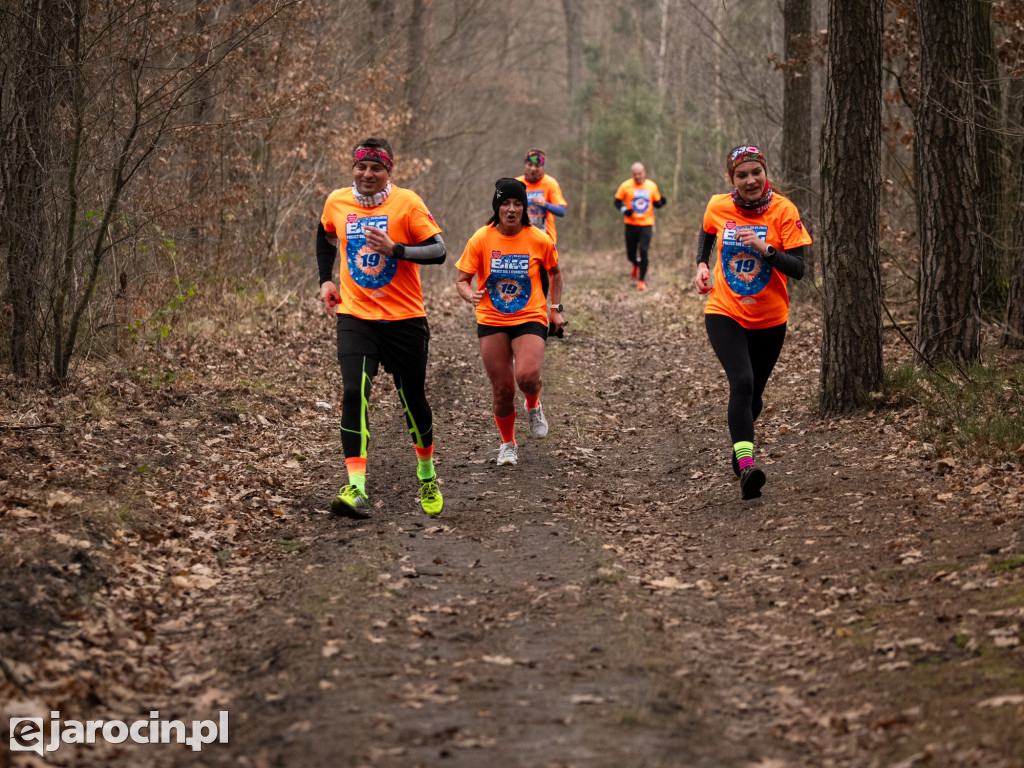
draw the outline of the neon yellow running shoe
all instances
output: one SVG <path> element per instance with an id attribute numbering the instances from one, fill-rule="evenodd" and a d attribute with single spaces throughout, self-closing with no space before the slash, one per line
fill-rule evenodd
<path id="1" fill-rule="evenodd" d="M 365 493 L 354 485 L 346 485 L 339 490 L 338 494 L 331 504 L 331 513 L 355 519 L 365 519 L 369 517 L 369 500 Z"/>
<path id="2" fill-rule="evenodd" d="M 429 515 L 437 515 L 442 511 L 443 503 L 443 498 L 438 486 L 436 474 L 434 478 L 421 482 L 420 496 L 422 509 Z"/>

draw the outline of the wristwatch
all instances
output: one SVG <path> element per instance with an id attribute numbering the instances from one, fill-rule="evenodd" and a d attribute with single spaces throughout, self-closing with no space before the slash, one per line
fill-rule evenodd
<path id="1" fill-rule="evenodd" d="M 767 245 L 765 255 L 765 259 L 769 261 L 777 256 L 778 252 L 772 245 Z"/>
<path id="2" fill-rule="evenodd" d="M 562 303 L 559 303 L 557 304 L 552 305 L 551 309 L 560 313 L 564 312 Z"/>
<path id="3" fill-rule="evenodd" d="M 393 256 L 396 258 L 401 259 L 404 257 L 405 249 L 405 245 L 401 243 L 396 242 L 393 247 Z"/>

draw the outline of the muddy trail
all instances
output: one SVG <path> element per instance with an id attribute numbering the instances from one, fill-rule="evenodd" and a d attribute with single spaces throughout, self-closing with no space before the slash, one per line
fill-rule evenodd
<path id="1" fill-rule="evenodd" d="M 310 299 L 261 307 L 248 326 L 198 338 L 187 351 L 165 349 L 145 368 L 157 382 L 94 372 L 78 394 L 36 403 L 11 397 L 7 422 L 63 423 L 66 429 L 7 431 L 2 442 L 3 630 L 4 709 L 12 715 L 58 708 L 67 716 L 138 718 L 153 710 L 193 720 L 230 712 L 230 740 L 195 753 L 177 745 L 68 745 L 52 754 L 0 753 L 0 765 L 478 767 L 550 768 L 1024 766 L 1024 474 L 1019 463 L 979 467 L 914 440 L 909 415 L 884 408 L 834 421 L 814 416 L 820 325 L 814 303 L 795 305 L 786 346 L 767 391 L 755 451 L 769 478 L 762 499 L 742 501 L 728 461 L 727 384 L 708 344 L 687 264 L 656 265 L 647 293 L 636 292 L 617 253 L 566 256 L 566 337 L 548 342 L 542 401 L 552 429 L 545 440 L 532 440 L 519 420 L 520 464 L 496 467 L 498 439 L 470 312 L 448 284 L 432 286 L 428 302 L 432 334 L 428 384 L 445 510 L 435 519 L 419 511 L 414 456 L 391 382 L 378 376 L 372 398 L 368 521 L 330 517 L 328 503 L 344 478 L 337 429 L 341 390 L 329 322 Z"/>

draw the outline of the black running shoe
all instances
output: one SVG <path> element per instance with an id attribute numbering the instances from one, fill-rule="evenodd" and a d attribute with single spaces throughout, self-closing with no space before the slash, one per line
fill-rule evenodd
<path id="1" fill-rule="evenodd" d="M 761 497 L 761 489 L 767 480 L 763 470 L 756 466 L 749 466 L 740 473 L 740 483 L 743 501 Z"/>

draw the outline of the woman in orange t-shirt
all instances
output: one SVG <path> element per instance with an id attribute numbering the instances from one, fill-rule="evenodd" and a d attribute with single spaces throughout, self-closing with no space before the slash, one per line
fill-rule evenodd
<path id="1" fill-rule="evenodd" d="M 795 205 L 770 187 L 765 156 L 756 146 L 739 146 L 729 152 L 726 168 L 733 192 L 713 196 L 707 206 L 699 239 L 695 285 L 700 294 L 710 294 L 705 310 L 705 323 L 710 342 L 726 373 L 730 388 L 727 416 L 732 445 L 731 463 L 739 480 L 743 499 L 758 498 L 767 478 L 753 460 L 754 423 L 762 410 L 764 389 L 781 352 L 786 332 L 789 306 L 787 278 L 800 279 L 804 272 L 803 248 L 811 243 Z M 719 257 L 715 263 L 713 284 L 709 262 L 717 239 Z"/>
<path id="2" fill-rule="evenodd" d="M 459 295 L 475 308 L 481 354 L 492 388 L 494 417 L 502 440 L 497 459 L 499 465 L 517 463 L 517 446 L 514 435 L 516 385 L 524 392 L 531 437 L 545 437 L 549 429 L 539 401 L 542 385 L 541 372 L 549 324 L 556 333 L 564 327 L 561 302 L 562 283 L 556 246 L 550 238 L 529 223 L 527 187 L 518 179 L 502 178 L 496 182 L 492 205 L 494 216 L 472 236 L 456 266 L 459 270 L 456 285 Z M 541 285 L 540 273 L 545 269 L 550 279 L 551 309 Z"/>

